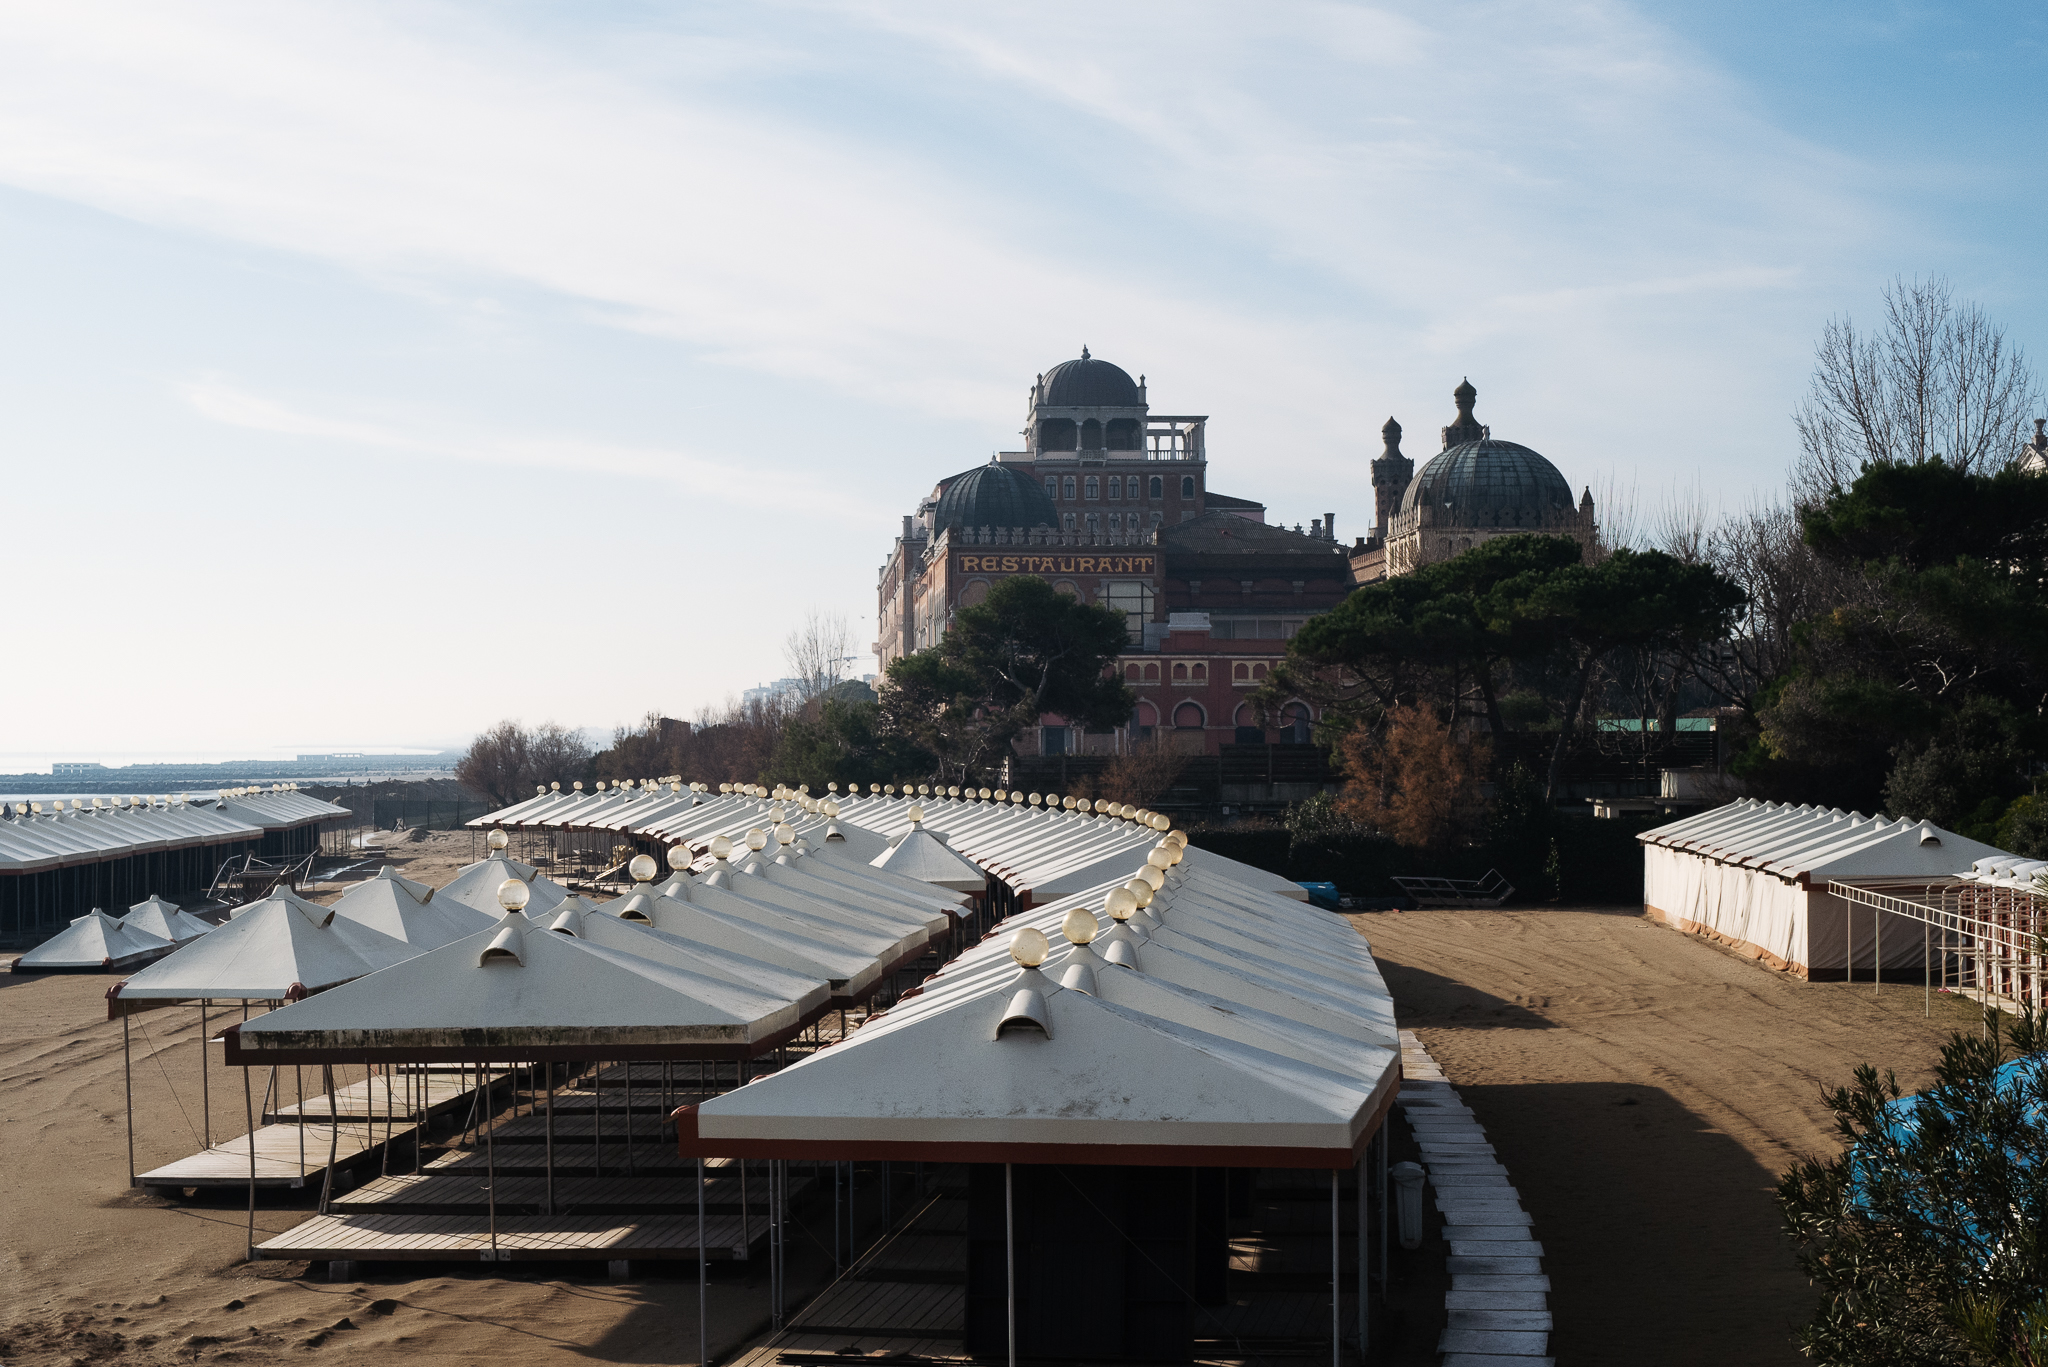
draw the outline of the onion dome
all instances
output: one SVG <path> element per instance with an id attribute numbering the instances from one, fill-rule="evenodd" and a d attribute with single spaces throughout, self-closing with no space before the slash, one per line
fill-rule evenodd
<path id="1" fill-rule="evenodd" d="M 952 478 L 937 502 L 933 524 L 935 532 L 952 526 L 1024 528 L 1058 525 L 1058 512 L 1037 479 L 1015 468 L 993 461 Z"/>
<path id="2" fill-rule="evenodd" d="M 1084 345 L 1081 358 L 1064 362 L 1043 373 L 1038 404 L 1049 407 L 1142 407 L 1144 403 L 1137 385 L 1124 370 L 1112 363 L 1091 357 Z"/>

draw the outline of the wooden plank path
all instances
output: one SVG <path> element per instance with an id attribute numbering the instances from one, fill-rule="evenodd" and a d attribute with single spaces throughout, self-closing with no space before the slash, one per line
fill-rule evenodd
<path id="1" fill-rule="evenodd" d="M 339 1213 L 430 1214 L 482 1212 L 487 1208 L 481 1173 L 428 1172 L 380 1177 L 330 1201 L 330 1210 Z M 698 1194 L 695 1177 L 648 1177 L 562 1178 L 558 1173 L 555 1185 L 555 1208 L 558 1213 L 623 1215 L 694 1214 Z M 544 1177 L 507 1176 L 501 1169 L 495 1183 L 496 1204 L 501 1213 L 539 1214 L 545 1205 L 547 1185 Z M 705 1182 L 706 1213 L 739 1215 L 740 1184 L 736 1175 L 718 1174 Z M 759 1227 L 767 1220 L 767 1185 L 758 1172 L 746 1191 L 750 1226 Z M 792 1180 L 792 1197 L 810 1183 Z"/>
<path id="2" fill-rule="evenodd" d="M 500 1214 L 496 1221 L 495 1250 L 489 1219 L 474 1215 L 331 1214 L 313 1217 L 256 1247 L 259 1258 L 355 1261 L 496 1261 L 698 1259 L 697 1222 L 694 1215 L 620 1219 L 598 1215 L 542 1217 Z M 731 1215 L 706 1218 L 704 1257 L 711 1260 L 745 1259 L 740 1220 Z M 765 1236 L 765 1226 L 755 1226 L 755 1242 Z"/>
<path id="3" fill-rule="evenodd" d="M 454 1074 L 432 1074 L 408 1080 L 382 1075 L 338 1089 L 332 1104 L 342 1121 L 405 1120 L 423 1103 L 429 1115 L 437 1115 L 469 1104 L 477 1089 L 464 1083 Z M 317 1124 L 330 1119 L 330 1102 L 325 1092 L 304 1101 L 265 1112 L 264 1123 L 292 1123 L 303 1119 Z M 506 1078 L 497 1078 L 498 1089 L 506 1086 Z"/>
<path id="4" fill-rule="evenodd" d="M 335 1142 L 337 1170 L 345 1170 L 375 1157 L 386 1139 L 384 1127 L 342 1125 L 337 1133 L 330 1126 L 289 1124 L 260 1127 L 255 1133 L 255 1180 L 258 1187 L 298 1188 L 322 1182 L 332 1136 Z M 250 1135 L 220 1142 L 203 1151 L 142 1174 L 136 1179 L 143 1187 L 182 1188 L 247 1186 L 250 1180 Z M 397 1126 L 392 1136 L 394 1142 L 408 1140 L 414 1131 L 412 1126 Z"/>
<path id="5" fill-rule="evenodd" d="M 600 1162 L 588 1138 L 571 1145 L 557 1139 L 553 1167 L 558 1177 L 659 1176 L 695 1175 L 697 1160 L 680 1157 L 671 1138 L 665 1143 L 649 1136 L 634 1144 L 630 1164 L 624 1144 L 606 1140 Z M 544 1175 L 547 1170 L 545 1146 L 531 1143 L 507 1144 L 497 1145 L 494 1168 L 499 1177 Z M 451 1152 L 426 1164 L 424 1171 L 485 1173 L 493 1166 L 481 1143 L 473 1149 Z"/>

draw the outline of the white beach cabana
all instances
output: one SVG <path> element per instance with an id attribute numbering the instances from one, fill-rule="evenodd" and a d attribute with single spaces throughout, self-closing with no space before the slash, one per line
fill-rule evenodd
<path id="1" fill-rule="evenodd" d="M 121 971 L 154 961 L 174 952 L 174 942 L 145 928 L 141 923 L 131 925 L 96 908 L 83 917 L 74 918 L 66 928 L 18 958 L 12 967 L 14 973 L 97 971 Z"/>
<path id="2" fill-rule="evenodd" d="M 1928 949 L 1922 927 L 1903 918 L 1856 907 L 1828 890 L 1830 882 L 1863 888 L 1918 887 L 1961 878 L 1979 861 L 2011 855 L 1928 823 L 1744 799 L 1643 832 L 1645 913 L 1677 928 L 1715 940 L 1780 970 L 1810 979 L 1838 980 L 1924 966 Z"/>
<path id="3" fill-rule="evenodd" d="M 175 945 L 182 945 L 212 931 L 216 927 L 159 896 L 153 895 L 143 901 L 132 905 L 122 918 L 124 925 L 170 941 Z"/>

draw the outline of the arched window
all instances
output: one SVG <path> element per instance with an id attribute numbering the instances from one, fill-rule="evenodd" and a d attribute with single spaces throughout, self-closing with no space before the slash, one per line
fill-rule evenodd
<path id="1" fill-rule="evenodd" d="M 1232 682 L 1234 686 L 1248 687 L 1251 683 L 1251 666 L 1246 662 L 1240 661 L 1233 664 L 1232 669 Z"/>
<path id="2" fill-rule="evenodd" d="M 1189 678 L 1188 665 L 1184 662 L 1175 662 L 1172 667 L 1172 678 L 1174 683 L 1179 684 L 1186 683 Z"/>
<path id="3" fill-rule="evenodd" d="M 1092 475 L 1085 478 L 1085 496 L 1087 500 L 1094 501 L 1099 498 L 1099 478 Z"/>
<path id="4" fill-rule="evenodd" d="M 1085 601 L 1077 586 L 1071 581 L 1062 580 L 1055 583 L 1055 591 L 1080 601 Z"/>
<path id="5" fill-rule="evenodd" d="M 1234 715 L 1234 725 L 1241 728 L 1257 728 L 1256 714 L 1250 704 L 1246 703 L 1238 706 Z"/>
<path id="6" fill-rule="evenodd" d="M 1068 500 L 1076 499 L 1077 489 L 1076 477 L 1070 475 L 1064 478 L 1064 497 Z"/>
<path id="7" fill-rule="evenodd" d="M 1060 482 L 1058 476 L 1047 476 L 1045 480 L 1046 493 L 1049 499 L 1056 500 L 1060 497 Z"/>
<path id="8" fill-rule="evenodd" d="M 1191 683 L 1207 683 L 1208 671 L 1206 663 L 1198 662 L 1191 665 Z"/>
<path id="9" fill-rule="evenodd" d="M 971 606 L 979 604 L 987 598 L 991 587 L 989 581 L 982 579 L 975 579 L 966 584 L 961 593 L 959 601 L 960 606 Z"/>
<path id="10" fill-rule="evenodd" d="M 1064 531 L 1073 532 L 1076 528 L 1076 515 L 1073 513 L 1065 513 L 1063 520 Z"/>
<path id="11" fill-rule="evenodd" d="M 1160 666 L 1156 663 L 1146 663 L 1144 667 L 1144 683 L 1156 685 L 1160 679 Z"/>
<path id="12" fill-rule="evenodd" d="M 1102 427 L 1099 421 L 1091 418 L 1081 424 L 1080 433 L 1081 448 L 1088 450 L 1102 450 Z"/>
<path id="13" fill-rule="evenodd" d="M 1181 498 L 1190 499 L 1195 496 L 1195 481 L 1193 476 L 1183 476 L 1181 480 Z"/>
<path id="14" fill-rule="evenodd" d="M 1122 476 L 1113 475 L 1108 478 L 1108 485 L 1107 498 L 1112 501 L 1119 501 L 1122 497 Z"/>
<path id="15" fill-rule="evenodd" d="M 1308 707 L 1304 704 L 1298 702 L 1289 704 L 1284 715 L 1287 721 L 1285 739 L 1295 744 L 1311 744 L 1312 720 Z"/>
<path id="16" fill-rule="evenodd" d="M 1110 532 L 1115 533 L 1122 531 L 1122 514 L 1117 512 L 1113 512 L 1108 515 L 1108 524 Z"/>
<path id="17" fill-rule="evenodd" d="M 1252 676 L 1255 681 L 1262 681 L 1268 676 L 1269 670 L 1268 666 L 1261 661 L 1252 666 Z"/>
<path id="18" fill-rule="evenodd" d="M 1128 683 L 1139 683 L 1142 678 L 1142 669 L 1139 663 L 1133 662 L 1125 665 L 1125 678 Z"/>
<path id="19" fill-rule="evenodd" d="M 1190 701 L 1184 701 L 1176 707 L 1173 716 L 1175 729 L 1201 729 L 1204 725 L 1205 719 L 1201 707 Z"/>
<path id="20" fill-rule="evenodd" d="M 1154 500 L 1163 499 L 1163 477 L 1155 475 L 1149 478 L 1149 497 Z"/>

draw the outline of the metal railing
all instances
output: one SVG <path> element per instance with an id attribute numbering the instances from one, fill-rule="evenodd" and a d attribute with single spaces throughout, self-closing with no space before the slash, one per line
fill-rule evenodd
<path id="1" fill-rule="evenodd" d="M 1954 988 L 1990 1001 L 2042 1007 L 2044 970 L 2048 963 L 2048 896 L 2020 889 L 1960 880 L 1925 884 L 1867 886 L 1830 881 L 1826 890 L 1852 907 L 1869 908 L 1873 919 L 1872 965 L 1874 987 L 1882 975 L 1882 916 L 1887 914 L 1923 925 L 1929 991 L 1933 986 L 1932 954 L 1941 952 L 1941 986 Z"/>

